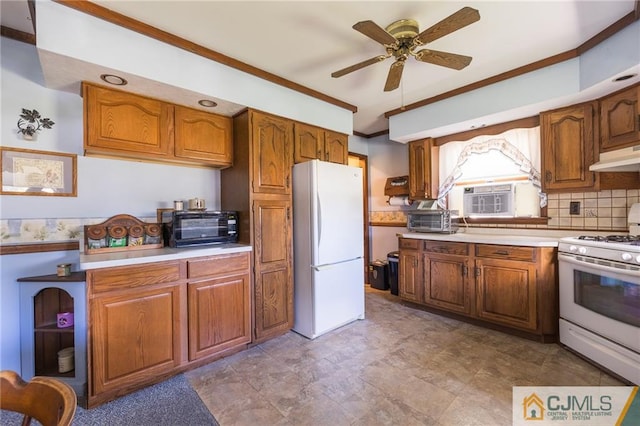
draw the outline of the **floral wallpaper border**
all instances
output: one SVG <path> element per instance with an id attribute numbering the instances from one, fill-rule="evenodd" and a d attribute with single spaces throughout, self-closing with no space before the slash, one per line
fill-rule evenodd
<path id="1" fill-rule="evenodd" d="M 84 226 L 101 223 L 109 218 L 68 218 L 62 219 L 48 218 L 46 219 L 4 219 L 0 220 L 0 245 L 50 242 L 71 241 L 84 241 Z M 154 218 L 139 218 L 143 221 L 152 223 L 156 223 L 158 219 Z"/>

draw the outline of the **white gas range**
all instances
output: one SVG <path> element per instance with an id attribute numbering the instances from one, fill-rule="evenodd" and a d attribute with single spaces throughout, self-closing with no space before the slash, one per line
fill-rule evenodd
<path id="1" fill-rule="evenodd" d="M 632 383 L 640 384 L 640 236 L 622 235 L 566 237 L 560 240 L 558 248 L 559 270 L 560 316 L 560 342 Z"/>

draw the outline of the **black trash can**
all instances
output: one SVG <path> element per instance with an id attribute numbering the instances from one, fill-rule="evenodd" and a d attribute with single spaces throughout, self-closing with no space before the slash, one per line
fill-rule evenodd
<path id="1" fill-rule="evenodd" d="M 369 283 L 371 287 L 380 290 L 385 290 L 389 289 L 388 282 L 388 270 L 387 272 L 388 266 L 386 261 L 376 260 L 369 265 Z"/>
<path id="2" fill-rule="evenodd" d="M 399 251 L 395 251 L 388 253 L 387 257 L 388 265 L 388 278 L 390 290 L 391 294 L 398 295 L 398 285 Z"/>

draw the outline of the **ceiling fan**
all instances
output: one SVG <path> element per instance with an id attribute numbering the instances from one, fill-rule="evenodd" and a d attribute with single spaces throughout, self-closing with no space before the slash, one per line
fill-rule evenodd
<path id="1" fill-rule="evenodd" d="M 392 91 L 399 87 L 405 62 L 409 56 L 413 56 L 416 60 L 459 70 L 470 64 L 472 57 L 428 49 L 416 50 L 417 48 L 469 25 L 479 20 L 480 16 L 477 10 L 469 7 L 465 7 L 420 33 L 418 22 L 412 19 L 403 19 L 392 23 L 384 29 L 369 20 L 356 23 L 353 28 L 366 36 L 383 45 L 386 50 L 386 54 L 377 56 L 332 73 L 332 77 L 337 78 L 394 56 L 395 61 L 390 68 L 385 85 L 384 91 Z"/>

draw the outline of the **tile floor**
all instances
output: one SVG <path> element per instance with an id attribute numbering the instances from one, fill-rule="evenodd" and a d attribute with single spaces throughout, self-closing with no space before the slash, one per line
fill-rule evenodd
<path id="1" fill-rule="evenodd" d="M 400 304 L 396 296 L 366 287 L 366 319 L 355 322 L 314 340 L 309 340 L 293 332 L 187 373 L 190 382 L 221 425 L 476 425 L 510 425 L 512 417 L 512 386 L 610 386 L 623 384 L 555 344 L 542 344 L 446 318 Z"/>

